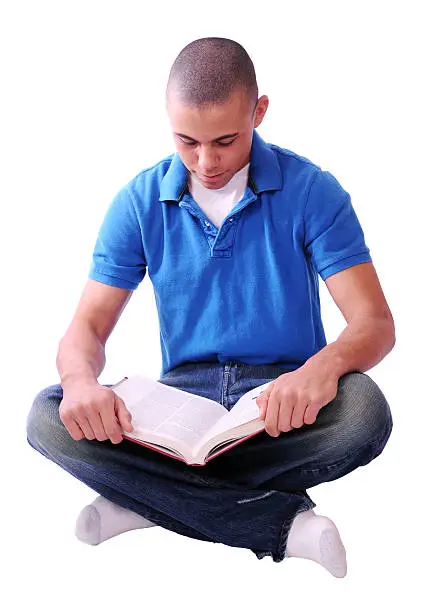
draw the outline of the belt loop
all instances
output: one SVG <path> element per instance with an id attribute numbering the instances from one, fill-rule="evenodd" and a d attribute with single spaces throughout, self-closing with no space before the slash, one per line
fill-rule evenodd
<path id="1" fill-rule="evenodd" d="M 229 380 L 231 369 L 234 363 L 228 360 L 224 365 L 224 369 L 222 386 L 221 403 L 228 411 L 228 394 Z"/>

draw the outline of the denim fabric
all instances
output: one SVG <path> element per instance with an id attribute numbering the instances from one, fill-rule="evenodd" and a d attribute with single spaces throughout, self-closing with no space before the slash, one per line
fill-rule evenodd
<path id="1" fill-rule="evenodd" d="M 264 431 L 210 461 L 204 466 L 191 466 L 127 440 L 115 445 L 110 441 L 74 440 L 59 418 L 59 405 L 64 394 L 59 384 L 47 387 L 36 396 L 27 420 L 27 440 L 32 447 L 104 497 L 147 518 L 162 527 L 192 538 L 251 549 L 259 559 L 269 554 L 275 562 L 283 561 L 290 526 L 296 514 L 316 506 L 305 490 L 320 483 L 336 479 L 371 461 L 381 453 L 392 431 L 392 417 L 387 401 L 374 381 L 364 373 L 352 372 L 340 378 L 336 398 L 321 409 L 315 423 L 272 437 Z M 273 380 L 289 370 L 277 365 L 250 365 L 230 361 L 226 363 L 186 363 L 166 373 L 159 382 L 217 401 L 230 410 L 240 397 L 252 388 Z"/>

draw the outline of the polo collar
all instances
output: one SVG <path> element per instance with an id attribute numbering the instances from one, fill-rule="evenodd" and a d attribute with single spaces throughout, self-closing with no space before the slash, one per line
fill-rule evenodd
<path id="1" fill-rule="evenodd" d="M 253 190 L 257 195 L 263 191 L 276 190 L 281 189 L 283 181 L 280 167 L 276 154 L 268 144 L 262 139 L 258 133 L 254 130 L 250 157 L 249 178 L 249 184 Z M 187 189 L 187 182 L 188 172 L 181 159 L 177 151 L 173 156 L 171 163 L 161 183 L 160 190 L 160 201 L 175 201 L 179 202 Z"/>

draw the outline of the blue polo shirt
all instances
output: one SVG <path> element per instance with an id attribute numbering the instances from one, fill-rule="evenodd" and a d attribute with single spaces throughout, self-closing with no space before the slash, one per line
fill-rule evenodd
<path id="1" fill-rule="evenodd" d="M 354 265 L 372 260 L 349 196 L 332 174 L 291 151 L 266 142 L 254 131 L 250 159 L 248 186 L 243 196 L 217 229 L 192 197 L 187 188 L 187 171 L 177 152 L 140 173 L 121 189 L 107 210 L 96 241 L 89 277 L 102 283 L 131 290 L 135 290 L 147 272 L 152 283 L 158 311 L 162 357 L 161 375 L 186 362 L 220 362 L 233 361 L 250 364 L 278 364 L 294 370 L 326 345 L 320 309 L 318 274 L 324 280 L 331 275 Z"/>

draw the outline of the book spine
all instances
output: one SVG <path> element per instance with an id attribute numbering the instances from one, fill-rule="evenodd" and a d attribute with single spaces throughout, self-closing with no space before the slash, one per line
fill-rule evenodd
<path id="1" fill-rule="evenodd" d="M 157 448 L 137 439 L 132 438 L 123 434 L 122 433 L 122 437 L 127 440 L 141 445 L 171 458 L 181 461 L 187 465 L 192 465 L 197 466 L 206 465 L 202 464 L 194 463 L 192 464 L 177 456 L 173 454 Z"/>

